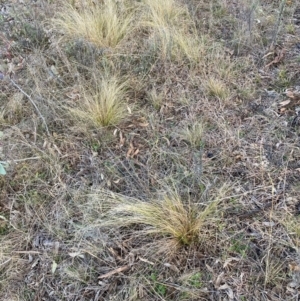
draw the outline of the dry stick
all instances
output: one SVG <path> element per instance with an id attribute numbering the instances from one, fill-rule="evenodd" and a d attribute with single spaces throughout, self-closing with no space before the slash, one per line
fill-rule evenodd
<path id="1" fill-rule="evenodd" d="M 284 10 L 286 2 L 286 0 L 282 0 L 281 3 L 281 4 L 279 12 L 278 19 L 275 26 L 272 42 L 272 46 L 274 46 L 277 40 L 277 37 L 281 20 Z"/>
<path id="2" fill-rule="evenodd" d="M 41 113 L 37 106 L 33 100 L 19 85 L 14 82 L 14 80 L 10 79 L 11 83 L 23 94 L 28 98 L 36 110 L 38 114 L 42 120 L 45 126 L 46 131 L 48 136 L 50 136 L 50 132 L 49 132 L 47 124 L 45 119 Z"/>

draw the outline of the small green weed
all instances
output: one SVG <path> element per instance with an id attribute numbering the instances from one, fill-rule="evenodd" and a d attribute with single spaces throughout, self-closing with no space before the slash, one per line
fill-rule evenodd
<path id="1" fill-rule="evenodd" d="M 284 89 L 288 88 L 292 85 L 291 80 L 289 77 L 289 72 L 283 67 L 278 70 L 277 78 L 275 82 L 275 85 L 282 89 Z"/>
<path id="2" fill-rule="evenodd" d="M 238 239 L 234 240 L 233 240 L 232 244 L 229 250 L 232 252 L 238 253 L 239 254 L 243 257 L 246 257 L 248 248 L 248 245 L 244 243 L 240 240 L 236 240 Z"/>
<path id="3" fill-rule="evenodd" d="M 202 275 L 200 274 L 202 273 L 198 272 L 193 275 L 192 275 L 188 281 L 189 285 L 193 287 L 198 289 L 202 287 L 203 285 L 203 284 L 201 280 Z"/>
<path id="4" fill-rule="evenodd" d="M 158 282 L 157 279 L 158 277 L 156 273 L 151 273 L 150 278 L 151 280 L 154 284 L 154 289 L 156 293 L 163 297 L 166 296 L 167 290 L 166 286 L 163 284 Z"/>

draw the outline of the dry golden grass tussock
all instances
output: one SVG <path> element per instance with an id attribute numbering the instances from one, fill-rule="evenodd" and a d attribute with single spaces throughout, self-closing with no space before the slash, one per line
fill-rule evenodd
<path id="1" fill-rule="evenodd" d="M 201 234 L 203 229 L 209 224 L 216 221 L 219 217 L 218 213 L 219 209 L 218 205 L 228 190 L 227 185 L 223 185 L 219 190 L 213 200 L 204 205 L 200 206 L 190 200 L 184 201 L 179 195 L 176 190 L 170 193 L 165 194 L 161 199 L 153 199 L 149 201 L 141 201 L 141 200 L 117 196 L 113 201 L 115 207 L 108 211 L 108 219 L 102 224 L 115 227 L 126 226 L 137 224 L 146 225 L 146 228 L 140 232 L 146 234 L 154 234 L 171 239 L 171 245 L 178 247 L 185 245 L 199 244 L 201 240 Z"/>
<path id="2" fill-rule="evenodd" d="M 191 124 L 192 125 L 189 124 L 184 126 L 178 133 L 179 138 L 183 140 L 188 142 L 193 148 L 199 148 L 203 142 L 204 135 L 205 131 L 205 123 L 200 121 L 196 121 Z"/>
<path id="3" fill-rule="evenodd" d="M 107 0 L 102 4 L 98 4 L 91 7 L 86 7 L 78 10 L 71 5 L 66 5 L 63 12 L 59 14 L 55 22 L 58 28 L 63 30 L 70 38 L 83 38 L 101 47 L 115 47 L 130 33 L 133 28 L 133 10 L 130 8 L 119 8 L 114 0 Z"/>
<path id="4" fill-rule="evenodd" d="M 161 58 L 165 60 L 180 61 L 186 60 L 192 63 L 199 63 L 204 56 L 206 48 L 205 40 L 198 37 L 196 33 L 192 31 L 188 33 L 184 29 L 180 29 L 167 27 L 157 27 L 154 31 L 152 36 L 150 42 L 154 44 L 154 48 L 158 53 Z"/>
<path id="5" fill-rule="evenodd" d="M 203 56 L 204 44 L 197 34 L 192 20 L 186 7 L 178 4 L 176 1 L 172 0 L 161 1 L 155 0 L 151 1 L 149 0 L 145 0 L 142 13 L 143 17 L 142 25 L 153 30 L 153 39 L 161 56 L 165 59 L 181 60 L 185 58 L 189 60 L 198 62 L 199 58 Z"/>
<path id="6" fill-rule="evenodd" d="M 107 77 L 101 80 L 96 86 L 95 90 L 91 89 L 82 92 L 82 96 L 78 103 L 77 107 L 70 107 L 68 108 L 71 114 L 77 122 L 84 124 L 88 127 L 104 127 L 112 125 L 116 125 L 125 119 L 129 115 L 127 104 L 127 86 L 126 82 L 122 82 L 116 77 L 107 78 Z"/>
<path id="7" fill-rule="evenodd" d="M 230 93 L 229 89 L 228 88 L 224 82 L 216 78 L 212 77 L 210 77 L 204 84 L 204 85 L 209 96 L 217 97 L 218 98 L 222 100 L 226 100 L 229 97 Z"/>
<path id="8" fill-rule="evenodd" d="M 190 20 L 187 9 L 185 7 L 181 6 L 173 0 L 167 0 L 163 1 L 157 0 L 143 0 L 144 8 L 144 25 L 155 28 L 163 27 L 178 26 L 178 21 L 184 21 Z"/>
<path id="9" fill-rule="evenodd" d="M 175 40 L 179 51 L 178 51 L 183 57 L 187 59 L 191 62 L 193 63 L 197 63 L 201 62 L 201 59 L 203 59 L 205 55 L 207 46 L 205 38 L 201 37 L 200 38 L 194 30 L 190 33 L 182 32 L 178 31 L 174 36 L 175 36 Z"/>

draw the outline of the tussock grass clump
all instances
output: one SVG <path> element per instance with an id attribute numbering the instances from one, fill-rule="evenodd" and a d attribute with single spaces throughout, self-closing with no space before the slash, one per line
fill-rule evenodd
<path id="1" fill-rule="evenodd" d="M 207 91 L 208 95 L 215 97 L 216 97 L 222 100 L 226 100 L 226 98 L 228 98 L 230 93 L 228 88 L 223 81 L 213 77 L 210 77 L 204 84 L 204 85 Z"/>
<path id="2" fill-rule="evenodd" d="M 116 47 L 133 28 L 133 17 L 132 10 L 128 8 L 119 8 L 114 0 L 107 0 L 100 4 L 96 4 L 90 7 L 88 6 L 78 10 L 71 5 L 66 5 L 63 11 L 55 21 L 58 27 L 60 27 L 68 36 L 76 38 L 83 38 L 101 47 Z"/>
<path id="3" fill-rule="evenodd" d="M 72 107 L 68 108 L 72 116 L 78 121 L 92 127 L 104 127 L 118 124 L 127 117 L 128 113 L 126 101 L 127 95 L 126 82 L 121 83 L 115 76 L 111 78 L 103 78 L 96 86 L 95 90 L 84 91 L 76 107 Z"/>
<path id="4" fill-rule="evenodd" d="M 188 33 L 183 29 L 164 27 L 160 27 L 155 29 L 153 36 L 153 42 L 157 51 L 158 51 L 163 59 L 167 59 L 175 61 L 179 61 L 186 60 L 192 63 L 198 63 L 204 57 L 206 45 L 203 41 L 205 40 L 198 37 L 195 32 Z"/>
<path id="5" fill-rule="evenodd" d="M 184 126 L 179 132 L 178 135 L 181 139 L 188 142 L 193 148 L 197 148 L 201 146 L 203 144 L 203 140 L 205 128 L 205 123 L 200 121 L 196 121 L 191 125 L 189 124 Z"/>
<path id="6" fill-rule="evenodd" d="M 150 102 L 156 110 L 159 110 L 161 107 L 163 103 L 165 96 L 165 92 L 163 91 L 159 93 L 157 91 L 154 87 L 151 91 L 149 91 L 147 95 Z"/>
<path id="7" fill-rule="evenodd" d="M 104 224 L 116 227 L 140 224 L 147 226 L 140 232 L 144 234 L 154 234 L 171 239 L 176 247 L 187 245 L 200 244 L 201 240 L 202 230 L 218 218 L 219 204 L 223 196 L 226 189 L 224 185 L 219 191 L 216 197 L 205 205 L 199 205 L 189 200 L 185 202 L 176 191 L 166 194 L 160 199 L 153 199 L 147 202 L 136 199 L 116 196 L 117 202 L 115 207 L 108 211 L 108 220 Z"/>
<path id="8" fill-rule="evenodd" d="M 163 1 L 157 0 L 144 0 L 143 2 L 145 6 L 145 19 L 144 23 L 149 26 L 159 28 L 159 27 L 178 26 L 177 22 L 183 18 L 188 18 L 188 13 L 186 8 L 177 4 L 175 0 L 167 0 Z"/>
<path id="9" fill-rule="evenodd" d="M 198 62 L 203 53 L 204 46 L 201 39 L 197 35 L 193 22 L 186 7 L 177 3 L 176 1 L 172 0 L 161 1 L 155 0 L 153 1 L 145 0 L 143 8 L 143 18 L 142 25 L 152 30 L 152 35 L 150 35 L 150 40 L 153 44 L 156 51 L 158 51 L 163 59 L 180 60 L 186 59 L 190 61 L 194 61 Z"/>

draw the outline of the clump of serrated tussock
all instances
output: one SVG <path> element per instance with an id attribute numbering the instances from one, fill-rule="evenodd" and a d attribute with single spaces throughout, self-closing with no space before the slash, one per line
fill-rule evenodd
<path id="1" fill-rule="evenodd" d="M 205 127 L 206 127 L 205 123 L 206 122 L 194 120 L 196 121 L 191 120 L 193 121 L 189 124 L 184 125 L 178 132 L 177 134 L 179 138 L 189 143 L 190 146 L 194 149 L 198 149 L 205 144 L 204 143 Z"/>
<path id="2" fill-rule="evenodd" d="M 171 241 L 175 247 L 185 246 L 201 244 L 203 232 L 207 230 L 207 226 L 216 222 L 220 222 L 219 211 L 219 206 L 222 199 L 228 191 L 228 187 L 224 185 L 215 194 L 208 203 L 200 205 L 191 200 L 186 200 L 182 199 L 176 190 L 172 192 L 165 193 L 161 198 L 154 198 L 148 201 L 144 201 L 134 198 L 128 198 L 125 196 L 104 192 L 107 196 L 103 208 L 110 209 L 105 213 L 106 217 L 103 222 L 103 226 L 107 226 L 116 228 L 139 224 L 145 226 L 136 234 L 143 235 L 156 235 L 167 240 L 166 242 Z M 100 194 L 104 193 L 100 191 L 98 197 L 103 198 Z"/>
<path id="3" fill-rule="evenodd" d="M 70 4 L 64 5 L 64 11 L 58 15 L 58 16 L 55 20 L 57 27 L 64 32 L 71 38 L 83 38 L 101 47 L 116 47 L 133 29 L 134 20 L 132 8 L 124 6 L 121 7 L 115 0 L 107 0 L 100 3 L 94 3 L 90 6 L 84 5 L 78 9 Z"/>
<path id="4" fill-rule="evenodd" d="M 204 84 L 206 89 L 209 96 L 212 96 L 218 98 L 222 100 L 226 100 L 229 95 L 229 90 L 225 83 L 221 80 L 211 77 Z"/>
<path id="5" fill-rule="evenodd" d="M 70 106 L 68 109 L 73 117 L 75 122 L 78 122 L 89 127 L 100 128 L 118 124 L 125 119 L 129 115 L 127 103 L 128 99 L 127 85 L 126 81 L 123 81 L 115 76 L 110 77 L 105 77 L 100 80 L 97 80 L 95 88 L 83 89 L 80 97 L 76 105 Z"/>
<path id="6" fill-rule="evenodd" d="M 152 1 L 144 0 L 142 8 L 142 20 L 141 25 L 149 29 L 150 33 L 149 42 L 164 60 L 172 60 L 176 61 L 181 60 L 187 60 L 193 63 L 199 62 L 203 54 L 203 52 L 206 46 L 203 39 L 197 35 L 192 18 L 190 17 L 189 12 L 186 6 L 179 4 L 173 0 L 168 0 L 162 3 L 162 2 L 156 0 Z"/>

